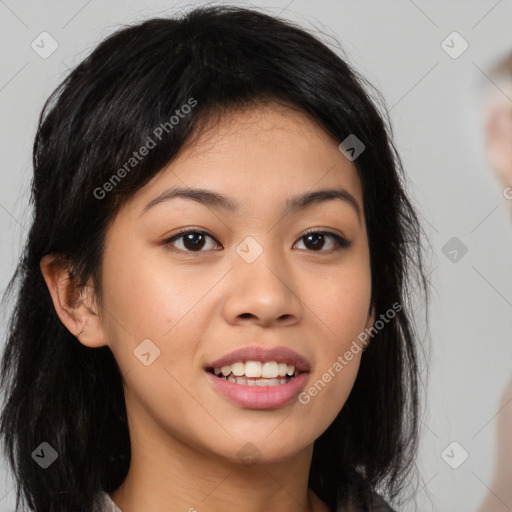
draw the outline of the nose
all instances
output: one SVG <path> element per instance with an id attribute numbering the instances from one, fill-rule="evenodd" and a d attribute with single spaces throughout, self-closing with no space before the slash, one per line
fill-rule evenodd
<path id="1" fill-rule="evenodd" d="M 278 260 L 270 254 L 270 250 L 266 250 L 251 264 L 241 259 L 235 263 L 235 267 L 230 273 L 231 284 L 227 287 L 226 296 L 223 307 L 223 313 L 227 322 L 233 325 L 241 325 L 252 323 L 262 327 L 294 325 L 300 321 L 303 313 L 303 303 L 297 292 L 298 285 L 292 271 L 282 259 Z"/>

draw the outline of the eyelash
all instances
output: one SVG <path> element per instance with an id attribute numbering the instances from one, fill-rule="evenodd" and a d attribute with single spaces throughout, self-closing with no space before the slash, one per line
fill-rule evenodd
<path id="1" fill-rule="evenodd" d="M 327 251 L 323 250 L 316 251 L 312 250 L 307 250 L 307 252 L 330 253 L 340 251 L 351 246 L 351 242 L 338 234 L 328 231 L 311 229 L 305 232 L 299 239 L 300 240 L 311 234 L 318 234 L 327 235 L 333 238 L 337 246 L 336 248 Z M 207 236 L 219 243 L 214 237 L 205 231 L 194 229 L 183 229 L 171 237 L 163 241 L 163 246 L 170 247 L 174 241 L 181 238 L 185 235 L 192 233 L 197 234 L 202 234 Z M 170 249 L 183 252 L 192 253 L 207 252 L 203 250 L 193 251 L 184 249 Z"/>

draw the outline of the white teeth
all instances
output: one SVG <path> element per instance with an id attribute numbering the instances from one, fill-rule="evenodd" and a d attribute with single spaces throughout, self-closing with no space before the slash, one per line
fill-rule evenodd
<path id="1" fill-rule="evenodd" d="M 245 372 L 244 372 L 247 377 L 261 377 L 262 375 L 262 363 L 258 361 L 247 361 L 245 364 Z"/>
<path id="2" fill-rule="evenodd" d="M 278 377 L 279 373 L 278 368 L 278 363 L 276 362 L 264 362 L 262 368 L 262 377 L 267 378 L 273 379 L 277 377 Z"/>
<path id="3" fill-rule="evenodd" d="M 243 376 L 245 371 L 245 367 L 244 363 L 240 362 L 238 362 L 231 365 L 231 370 L 233 374 L 234 375 L 238 377 Z"/>
<path id="4" fill-rule="evenodd" d="M 285 363 L 279 363 L 278 366 L 278 375 L 281 377 L 285 377 L 287 374 L 287 369 L 288 365 Z"/>
<path id="5" fill-rule="evenodd" d="M 214 375 L 227 377 L 231 374 L 236 377 L 245 377 L 273 379 L 280 377 L 291 376 L 298 374 L 295 369 L 295 365 L 288 365 L 285 363 L 278 363 L 275 361 L 262 362 L 258 361 L 251 361 L 243 362 L 239 361 L 230 365 L 214 368 Z"/>
<path id="6" fill-rule="evenodd" d="M 252 386 L 276 386 L 284 384 L 287 384 L 288 381 L 285 379 L 260 379 L 254 380 L 250 379 L 246 379 L 242 377 L 236 377 L 230 376 L 226 379 L 232 382 L 236 382 L 234 383 L 243 385 Z"/>

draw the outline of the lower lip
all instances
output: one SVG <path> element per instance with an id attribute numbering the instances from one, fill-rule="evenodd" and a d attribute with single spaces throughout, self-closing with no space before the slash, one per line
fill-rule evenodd
<path id="1" fill-rule="evenodd" d="M 241 407 L 252 409 L 274 409 L 285 406 L 294 400 L 299 394 L 305 386 L 309 375 L 307 372 L 300 373 L 297 377 L 291 379 L 288 383 L 275 386 L 250 386 L 233 383 L 225 379 L 220 378 L 207 371 L 206 375 L 217 391 Z"/>

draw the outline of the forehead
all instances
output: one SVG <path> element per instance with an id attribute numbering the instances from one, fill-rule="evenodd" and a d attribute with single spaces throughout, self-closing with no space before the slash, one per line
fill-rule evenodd
<path id="1" fill-rule="evenodd" d="M 352 194 L 362 204 L 362 191 L 357 169 L 338 149 L 338 142 L 305 114 L 282 106 L 266 105 L 249 107 L 233 111 L 209 126 L 182 148 L 178 156 L 134 196 L 132 206 L 140 210 L 152 199 L 168 187 L 197 187 L 213 189 L 236 199 L 242 204 L 251 203 L 261 209 L 271 204 L 282 204 L 286 197 L 321 188 L 342 187 Z"/>
<path id="2" fill-rule="evenodd" d="M 242 108 L 232 111 L 207 127 L 182 154 L 180 159 L 215 159 L 221 161 L 227 159 L 246 162 L 248 167 L 253 168 L 263 164 L 263 168 L 273 168 L 282 161 L 276 159 L 283 158 L 287 164 L 282 167 L 284 172 L 294 165 L 299 171 L 320 166 L 327 161 L 342 167 L 354 167 L 352 163 L 342 156 L 338 149 L 339 143 L 318 124 L 304 112 L 274 104 Z M 274 166 L 270 165 L 271 160 L 277 162 Z M 296 172 L 297 178 L 301 177 Z"/>

